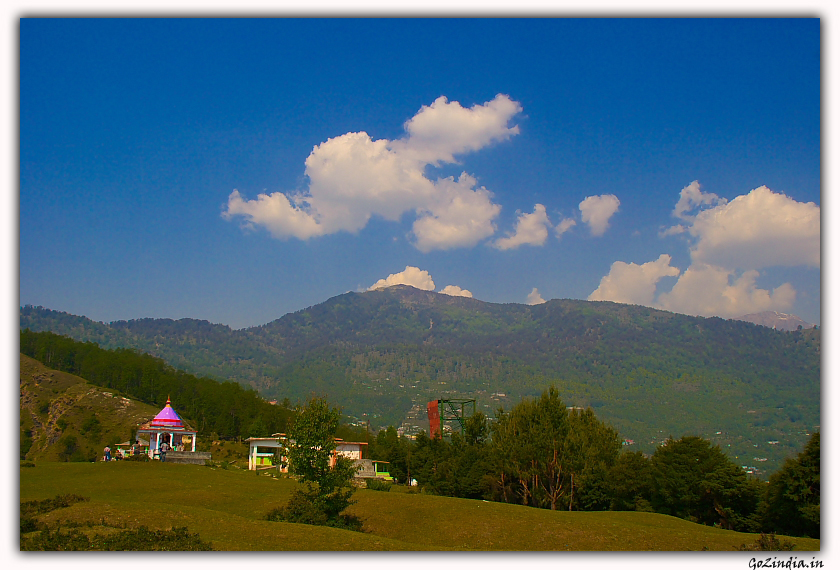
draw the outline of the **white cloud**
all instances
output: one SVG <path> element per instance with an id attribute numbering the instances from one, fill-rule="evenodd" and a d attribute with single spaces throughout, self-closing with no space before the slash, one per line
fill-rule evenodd
<path id="1" fill-rule="evenodd" d="M 583 222 L 589 224 L 592 235 L 597 236 L 603 235 L 609 226 L 609 220 L 618 209 L 620 202 L 618 198 L 614 195 L 589 196 L 579 204 Z"/>
<path id="2" fill-rule="evenodd" d="M 501 207 L 491 202 L 492 194 L 483 187 L 474 188 L 477 180 L 463 172 L 457 181 L 451 177 L 438 180 L 435 185 L 439 192 L 423 211 L 418 209 L 419 218 L 413 224 L 412 232 L 415 238 L 415 247 L 423 252 L 473 246 L 483 239 L 492 235 L 496 229 L 493 221 L 499 214 Z"/>
<path id="3" fill-rule="evenodd" d="M 698 181 L 694 181 L 680 191 L 680 198 L 675 207 L 672 213 L 673 216 L 684 220 L 689 220 L 693 217 L 685 213 L 705 205 L 708 206 L 714 206 L 726 204 L 726 199 L 718 197 L 716 194 L 703 192 Z"/>
<path id="4" fill-rule="evenodd" d="M 529 305 L 534 305 L 541 304 L 547 302 L 543 298 L 539 292 L 537 288 L 533 288 L 531 292 L 527 295 L 526 303 Z"/>
<path id="5" fill-rule="evenodd" d="M 440 293 L 452 296 L 456 296 L 472 298 L 473 294 L 469 290 L 463 289 L 461 287 L 454 285 L 448 285 L 438 292 Z"/>
<path id="6" fill-rule="evenodd" d="M 751 313 L 772 310 L 783 311 L 791 307 L 796 297 L 795 289 L 787 282 L 772 290 L 758 289 L 755 282 L 759 274 L 756 270 L 747 270 L 739 277 L 732 271 L 719 267 L 703 264 L 692 264 L 679 279 L 671 291 L 660 295 L 657 304 L 659 308 L 686 314 L 704 316 L 736 317 Z"/>
<path id="7" fill-rule="evenodd" d="M 548 229 L 551 225 L 548 219 L 545 206 L 541 204 L 536 204 L 533 213 L 529 214 L 525 213 L 519 215 L 516 223 L 514 232 L 505 237 L 499 239 L 494 243 L 494 247 L 501 250 L 515 249 L 522 245 L 543 245 L 548 237 Z"/>
<path id="8" fill-rule="evenodd" d="M 555 228 L 556 237 L 560 237 L 574 226 L 576 225 L 576 221 L 571 218 L 564 218 Z"/>
<path id="9" fill-rule="evenodd" d="M 666 237 L 672 235 L 676 235 L 684 233 L 689 229 L 681 224 L 676 225 L 660 231 L 658 234 L 659 238 Z"/>
<path id="10" fill-rule="evenodd" d="M 505 95 L 499 94 L 491 101 L 465 109 L 456 101 L 449 103 L 446 97 L 442 96 L 435 100 L 431 106 L 423 106 L 418 113 L 403 125 L 409 137 L 393 144 L 396 148 L 404 151 L 416 161 L 426 164 L 455 163 L 455 155 L 478 150 L 494 142 L 504 140 L 519 133 L 519 126 L 507 127 L 510 118 L 522 111 L 522 106 Z"/>
<path id="11" fill-rule="evenodd" d="M 608 274 L 602 278 L 598 288 L 587 299 L 591 301 L 611 301 L 622 303 L 653 306 L 656 287 L 662 277 L 679 275 L 680 269 L 670 266 L 671 258 L 668 254 L 661 254 L 657 260 L 648 262 L 641 265 L 619 261 L 613 263 Z"/>
<path id="12" fill-rule="evenodd" d="M 474 177 L 464 174 L 456 181 L 452 178 L 430 180 L 424 173 L 426 166 L 456 162 L 456 155 L 475 151 L 518 134 L 518 126 L 507 126 L 511 119 L 522 110 L 520 104 L 501 94 L 487 103 L 466 108 L 441 96 L 430 106 L 425 106 L 405 124 L 406 137 L 396 140 L 374 140 L 365 132 L 347 133 L 315 146 L 306 161 L 305 173 L 309 180 L 308 192 L 296 194 L 273 193 L 259 195 L 256 200 L 244 200 L 237 190 L 231 193 L 224 216 L 227 220 L 242 215 L 246 226 L 263 226 L 274 236 L 304 239 L 344 231 L 354 233 L 365 227 L 372 216 L 379 216 L 390 221 L 398 221 L 405 212 L 414 211 L 418 218 L 414 225 L 415 245 L 423 251 L 471 246 L 496 232 L 493 223 L 501 208 L 491 202 L 492 194 L 482 187 L 478 187 Z"/>
<path id="13" fill-rule="evenodd" d="M 689 233 L 691 264 L 681 275 L 678 269 L 670 267 L 670 257 L 663 255 L 656 261 L 640 265 L 616 262 L 589 298 L 641 304 L 690 315 L 732 317 L 768 310 L 785 311 L 791 308 L 796 299 L 796 291 L 790 283 L 784 283 L 772 289 L 761 289 L 755 284 L 761 268 L 777 266 L 801 266 L 820 267 L 820 207 L 813 203 L 801 203 L 762 186 L 729 202 L 713 194 L 701 192 L 699 183 L 695 182 L 683 189 L 673 214 L 684 222 L 661 232 L 659 236 Z M 671 290 L 656 296 L 656 283 L 665 275 L 680 276 Z"/>
<path id="14" fill-rule="evenodd" d="M 222 214 L 224 218 L 229 220 L 238 215 L 245 217 L 244 226 L 250 228 L 259 225 L 263 226 L 276 238 L 281 239 L 291 237 L 306 239 L 323 234 L 323 228 L 309 215 L 304 210 L 295 208 L 283 193 L 275 193 L 270 195 L 260 194 L 256 200 L 247 201 L 243 199 L 238 191 L 234 190 L 229 197 L 227 210 Z"/>
<path id="15" fill-rule="evenodd" d="M 756 279 L 759 274 L 756 270 L 745 271 L 739 276 L 733 271 L 724 268 L 703 264 L 693 264 L 682 274 L 669 292 L 664 292 L 656 296 L 656 287 L 662 277 L 680 275 L 680 269 L 670 266 L 671 257 L 663 253 L 657 260 L 640 265 L 618 261 L 613 264 L 608 275 L 602 278 L 599 286 L 587 299 L 592 301 L 603 300 L 648 306 L 685 314 L 729 318 L 751 313 L 769 310 L 783 311 L 791 307 L 796 297 L 795 289 L 787 282 L 772 290 L 756 288 Z"/>
<path id="16" fill-rule="evenodd" d="M 762 186 L 717 207 L 699 212 L 689 229 L 690 234 L 697 239 L 691 250 L 692 262 L 710 264 L 732 269 L 755 269 L 777 266 L 803 266 L 820 267 L 820 207 L 812 203 L 801 203 Z"/>
<path id="17" fill-rule="evenodd" d="M 424 290 L 434 290 L 435 286 L 431 276 L 427 271 L 411 266 L 406 266 L 405 270 L 399 273 L 394 274 L 390 274 L 387 278 L 381 279 L 368 288 L 368 291 L 388 287 L 395 285 L 409 285 Z"/>

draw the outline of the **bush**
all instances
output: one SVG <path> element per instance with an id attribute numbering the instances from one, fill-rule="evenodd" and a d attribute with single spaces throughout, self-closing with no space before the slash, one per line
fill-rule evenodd
<path id="1" fill-rule="evenodd" d="M 375 479 L 368 479 L 367 482 L 367 489 L 378 491 L 389 492 L 392 486 L 392 483 L 386 481 Z"/>
<path id="2" fill-rule="evenodd" d="M 53 530 L 44 527 L 39 534 L 32 537 L 21 537 L 20 550 L 25 551 L 88 551 L 92 550 L 105 551 L 208 551 L 213 550 L 211 543 L 202 541 L 197 533 L 189 533 L 187 527 L 154 531 L 142 526 L 137 529 L 125 530 L 105 535 L 95 534 L 91 536 L 75 529 L 63 533 L 60 528 Z"/>
<path id="3" fill-rule="evenodd" d="M 150 459 L 146 453 L 139 453 L 132 455 L 128 456 L 123 459 L 127 461 L 148 462 Z"/>
<path id="4" fill-rule="evenodd" d="M 99 441 L 101 434 L 101 423 L 95 415 L 92 415 L 82 423 L 81 429 L 81 433 L 87 436 L 94 441 Z"/>
<path id="5" fill-rule="evenodd" d="M 34 518 L 38 515 L 48 513 L 54 510 L 68 507 L 79 502 L 89 501 L 89 498 L 73 494 L 68 494 L 64 495 L 59 495 L 51 499 L 20 502 L 20 533 L 22 534 L 46 528 L 41 524 Z"/>
<path id="6" fill-rule="evenodd" d="M 765 533 L 761 533 L 760 537 L 756 540 L 754 544 L 749 546 L 742 544 L 738 550 L 741 551 L 792 551 L 796 546 L 788 541 L 781 542 L 776 538 L 775 534 L 766 535 Z"/>
<path id="7" fill-rule="evenodd" d="M 318 504 L 318 499 L 297 488 L 293 493 L 288 503 L 283 507 L 275 508 L 267 514 L 266 519 L 270 521 L 326 526 L 361 532 L 363 523 L 358 517 L 347 514 L 340 514 L 328 518 L 327 509 Z"/>

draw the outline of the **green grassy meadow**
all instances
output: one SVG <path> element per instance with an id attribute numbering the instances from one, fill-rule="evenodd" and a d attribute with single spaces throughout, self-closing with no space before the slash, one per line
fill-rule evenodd
<path id="1" fill-rule="evenodd" d="M 40 500 L 71 492 L 91 499 L 38 517 L 47 524 L 88 523 L 93 532 L 121 527 L 134 528 L 141 526 L 161 530 L 184 526 L 221 551 L 433 550 L 638 551 L 736 550 L 741 544 L 752 544 L 758 536 L 707 527 L 665 515 L 631 512 L 556 512 L 514 505 L 392 491 L 388 493 L 362 489 L 353 496 L 358 501 L 349 511 L 363 519 L 366 533 L 262 520 L 268 511 L 285 503 L 294 488 L 295 482 L 234 468 L 226 469 L 189 465 L 123 462 L 74 463 L 38 462 L 35 468 L 20 468 L 20 501 Z M 807 538 L 788 538 L 799 551 L 819 551 L 821 541 Z"/>

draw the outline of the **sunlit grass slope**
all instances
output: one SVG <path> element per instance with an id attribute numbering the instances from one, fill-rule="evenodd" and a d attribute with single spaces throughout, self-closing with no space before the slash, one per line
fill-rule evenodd
<path id="1" fill-rule="evenodd" d="M 20 500 L 44 499 L 71 492 L 92 499 L 40 517 L 45 522 L 67 521 L 101 523 L 132 528 L 144 525 L 154 530 L 185 526 L 219 550 L 591 550 L 733 550 L 742 544 L 752 544 L 757 536 L 702 526 L 671 517 L 645 513 L 605 513 L 553 512 L 514 505 L 414 494 L 359 490 L 352 511 L 365 521 L 365 533 L 261 520 L 269 510 L 286 503 L 295 483 L 236 469 L 226 470 L 201 466 L 149 463 L 38 463 L 35 468 L 20 468 Z M 798 551 L 819 550 L 819 540 L 792 538 Z"/>

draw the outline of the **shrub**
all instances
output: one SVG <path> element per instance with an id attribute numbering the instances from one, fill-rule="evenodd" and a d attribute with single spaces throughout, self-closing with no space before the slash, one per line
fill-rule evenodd
<path id="1" fill-rule="evenodd" d="M 317 498 L 297 488 L 293 493 L 288 503 L 283 507 L 275 508 L 267 514 L 266 519 L 272 521 L 326 526 L 348 530 L 361 531 L 363 523 L 358 517 L 347 514 L 339 514 L 328 518 L 327 511 L 323 505 L 318 504 Z"/>
<path id="2" fill-rule="evenodd" d="M 392 483 L 376 479 L 368 479 L 367 482 L 367 489 L 378 491 L 382 491 L 387 492 L 392 488 Z"/>
<path id="3" fill-rule="evenodd" d="M 148 462 L 150 460 L 147 454 L 145 453 L 140 453 L 132 455 L 131 455 L 125 458 L 126 462 L 127 461 Z"/>
<path id="4" fill-rule="evenodd" d="M 142 526 L 137 529 L 125 530 L 105 535 L 95 534 L 91 536 L 74 529 L 63 533 L 60 528 L 53 530 L 44 527 L 38 535 L 30 537 L 21 537 L 20 549 L 24 551 L 88 551 L 92 550 L 109 551 L 212 551 L 212 544 L 201 540 L 197 533 L 189 533 L 187 527 L 154 531 Z"/>
<path id="5" fill-rule="evenodd" d="M 788 541 L 781 542 L 776 538 L 775 534 L 768 535 L 764 533 L 761 533 L 760 537 L 750 546 L 743 544 L 739 547 L 738 551 L 792 551 L 796 546 Z"/>

